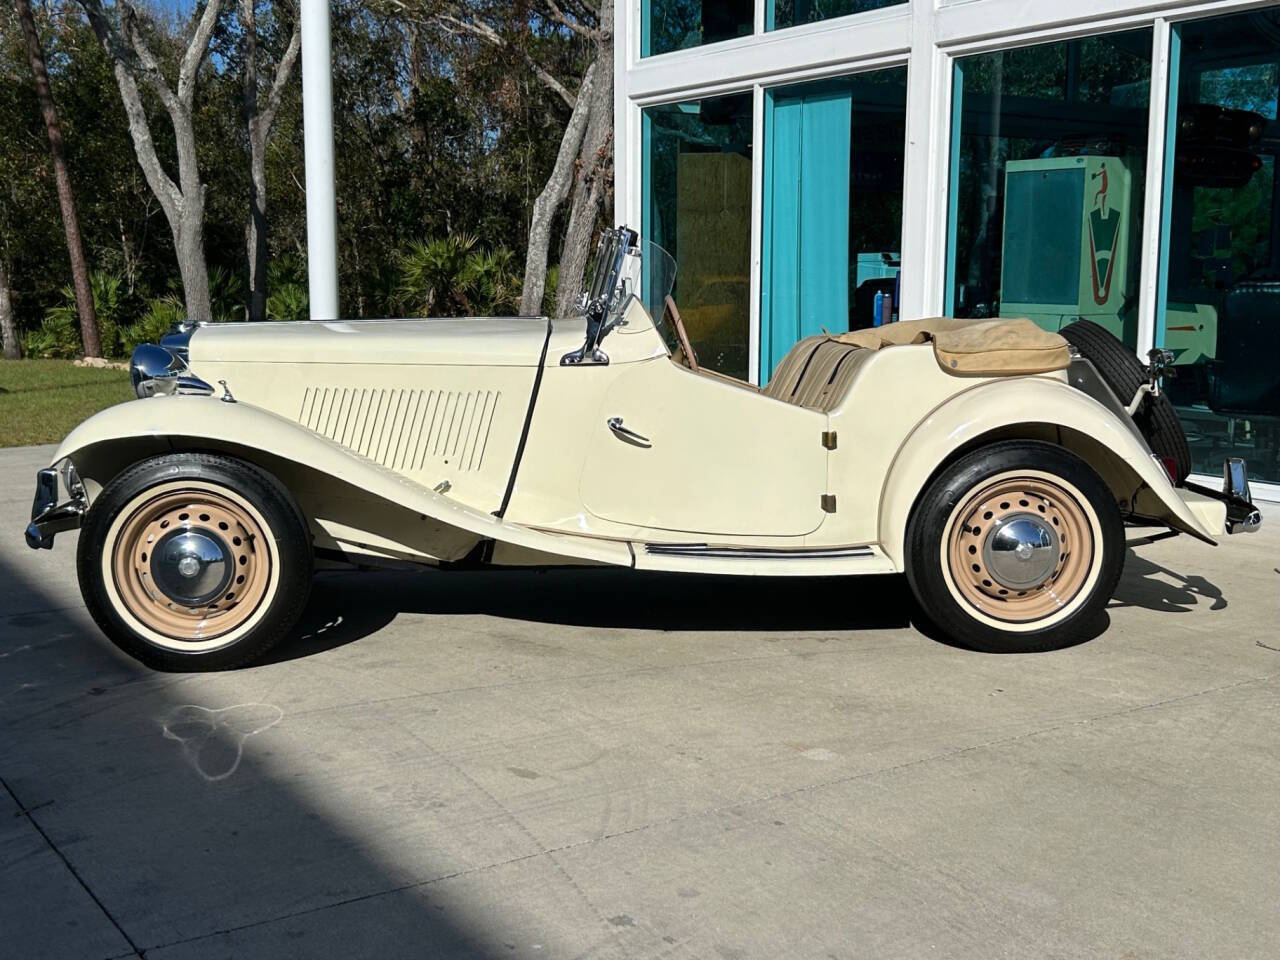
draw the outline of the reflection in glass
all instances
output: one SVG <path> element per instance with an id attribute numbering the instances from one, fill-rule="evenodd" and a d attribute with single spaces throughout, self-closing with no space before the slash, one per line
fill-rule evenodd
<path id="1" fill-rule="evenodd" d="M 754 27 L 754 0 L 643 0 L 641 19 L 642 56 L 649 56 L 718 42 L 752 34 Z"/>
<path id="2" fill-rule="evenodd" d="M 811 22 L 860 13 L 906 3 L 908 0 L 766 0 L 767 30 L 774 30 Z"/>
<path id="3" fill-rule="evenodd" d="M 644 111 L 644 212 L 643 235 L 669 252 L 678 262 L 674 296 L 701 365 L 744 380 L 748 370 L 751 210 L 752 95 L 736 94 L 648 108 Z"/>
<path id="4" fill-rule="evenodd" d="M 793 345 L 805 336 L 874 326 L 892 319 L 899 292 L 907 68 L 893 68 L 771 89 L 766 96 L 762 236 L 760 380 L 763 384 Z"/>
<path id="5" fill-rule="evenodd" d="M 1137 306 L 1149 95 L 1151 30 L 1136 30 L 958 59 L 955 72 L 958 135 L 953 142 L 948 274 L 948 310 L 958 316 L 1026 316 L 1054 331 L 1080 318 L 1092 319 L 1131 345 L 1136 344 Z"/>
<path id="6" fill-rule="evenodd" d="M 1274 358 L 1280 343 L 1280 252 L 1276 244 L 1280 207 L 1276 186 L 1276 158 L 1280 148 L 1280 126 L 1276 121 L 1280 66 L 1280 12 L 1271 10 L 1185 23 L 1179 30 L 1179 73 L 1169 101 L 1177 137 L 1167 163 L 1173 174 L 1165 189 L 1168 230 L 1160 253 L 1167 270 L 1157 326 L 1165 347 L 1177 353 L 1180 373 L 1167 387 L 1189 436 L 1195 472 L 1220 475 L 1225 456 L 1245 457 L 1252 477 L 1280 483 L 1280 379 Z"/>

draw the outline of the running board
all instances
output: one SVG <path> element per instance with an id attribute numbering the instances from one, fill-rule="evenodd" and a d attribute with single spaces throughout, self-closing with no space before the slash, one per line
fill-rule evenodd
<path id="1" fill-rule="evenodd" d="M 786 548 L 757 546 L 734 547 L 701 543 L 647 543 L 636 553 L 636 569 L 707 573 L 712 574 L 788 576 L 826 576 L 896 572 L 893 563 L 875 546 Z"/>

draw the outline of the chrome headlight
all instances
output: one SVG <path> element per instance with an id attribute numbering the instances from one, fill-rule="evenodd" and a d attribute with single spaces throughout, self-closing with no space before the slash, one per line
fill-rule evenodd
<path id="1" fill-rule="evenodd" d="M 58 471 L 65 491 L 72 497 L 84 496 L 84 487 L 72 461 L 68 456 L 58 466 Z"/>
<path id="2" fill-rule="evenodd" d="M 208 384 L 189 374 L 186 362 L 185 342 L 171 350 L 167 347 L 153 344 L 141 344 L 134 350 L 130 364 L 131 379 L 136 395 L 140 398 L 179 393 L 184 394 L 211 395 L 214 389 Z"/>
<path id="3" fill-rule="evenodd" d="M 131 358 L 130 367 L 131 380 L 136 394 L 141 398 L 149 397 L 158 392 L 155 388 L 155 381 L 175 377 L 181 368 L 179 361 L 167 350 L 155 344 L 144 343 L 135 348 Z"/>

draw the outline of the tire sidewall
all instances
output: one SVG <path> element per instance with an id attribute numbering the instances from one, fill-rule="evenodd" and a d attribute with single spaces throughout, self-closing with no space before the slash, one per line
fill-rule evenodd
<path id="1" fill-rule="evenodd" d="M 964 646 L 991 652 L 1034 652 L 1068 646 L 1091 638 L 1090 630 L 1109 601 L 1122 570 L 1124 554 L 1123 525 L 1113 497 L 1103 481 L 1083 460 L 1061 447 L 1036 441 L 1005 441 L 969 453 L 941 471 L 927 487 L 913 510 L 908 530 L 905 567 L 908 580 L 923 613 L 943 634 Z M 947 558 L 947 536 L 960 511 L 978 488 L 995 478 L 1009 473 L 1052 481 L 1062 487 L 1082 508 L 1093 536 L 1094 560 L 1085 583 L 1063 609 L 1031 623 L 1002 621 L 981 612 L 958 595 Z"/>
<path id="2" fill-rule="evenodd" d="M 105 487 L 87 513 L 77 544 L 77 567 L 82 593 L 93 618 L 120 649 L 147 665 L 162 670 L 191 671 L 229 669 L 259 657 L 293 627 L 305 604 L 310 588 L 312 563 L 310 539 L 306 524 L 291 496 L 277 480 L 257 467 L 232 458 L 213 454 L 171 454 L 143 461 L 125 470 Z M 182 488 L 215 492 L 246 508 L 264 530 L 271 570 L 267 592 L 250 618 L 222 636 L 185 645 L 182 641 L 166 640 L 138 620 L 123 603 L 113 579 L 112 560 L 122 524 L 130 514 L 151 497 Z"/>

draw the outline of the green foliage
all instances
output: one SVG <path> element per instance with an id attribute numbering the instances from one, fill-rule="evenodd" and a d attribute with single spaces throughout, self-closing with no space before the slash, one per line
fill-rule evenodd
<path id="1" fill-rule="evenodd" d="M 122 355 L 128 356 L 140 343 L 157 343 L 160 338 L 184 321 L 186 317 L 185 305 L 182 299 L 175 294 L 149 299 L 146 309 L 139 321 L 123 331 L 121 338 Z"/>
<path id="2" fill-rule="evenodd" d="M 25 357 L 36 359 L 67 359 L 77 356 L 81 351 L 80 334 L 74 320 L 74 312 L 70 318 L 65 313 L 50 311 L 50 315 L 46 317 L 39 327 L 26 333 L 22 339 L 22 352 Z"/>
<path id="3" fill-rule="evenodd" d="M 282 282 L 269 285 L 269 293 L 266 305 L 267 318 L 272 321 L 299 321 L 309 319 L 309 296 L 307 286 L 294 282 Z"/>
<path id="4" fill-rule="evenodd" d="M 550 266 L 547 274 L 545 290 L 540 309 L 542 315 L 551 317 L 555 316 L 559 277 L 559 264 Z"/>
<path id="5" fill-rule="evenodd" d="M 425 241 L 415 241 L 399 259 L 400 279 L 398 291 L 399 304 L 407 315 L 444 316 L 473 314 L 510 315 L 517 310 L 520 294 L 520 277 L 514 253 L 503 246 L 487 252 L 478 248 L 474 235 L 459 233 Z"/>
<path id="6" fill-rule="evenodd" d="M 471 280 L 472 266 L 469 259 L 477 240 L 472 234 L 456 233 L 441 238 L 413 242 L 400 258 L 400 280 L 399 299 L 407 314 L 425 316 L 440 315 L 445 316 L 472 311 L 466 292 Z"/>
<path id="7" fill-rule="evenodd" d="M 222 266 L 213 266 L 209 271 L 210 296 L 212 305 L 213 322 L 226 322 L 245 319 L 245 284 L 240 274 L 232 272 Z"/>
<path id="8" fill-rule="evenodd" d="M 479 311 L 491 315 L 509 315 L 517 313 L 521 291 L 521 279 L 514 253 L 504 246 L 487 253 L 473 253 L 469 259 L 472 298 Z"/>
<path id="9" fill-rule="evenodd" d="M 295 257 L 283 256 L 271 262 L 268 268 L 268 295 L 266 307 L 267 319 L 273 321 L 297 321 L 309 319 L 309 291 L 305 265 Z"/>
<path id="10" fill-rule="evenodd" d="M 63 358 L 78 356 L 83 353 L 74 287 L 65 285 L 60 292 L 60 302 L 46 311 L 45 319 L 32 342 L 42 349 L 27 352 L 29 356 Z M 124 291 L 122 278 L 117 273 L 95 270 L 90 273 L 90 285 L 104 355 L 109 357 L 121 355 L 120 335 L 127 320 L 128 298 Z"/>

